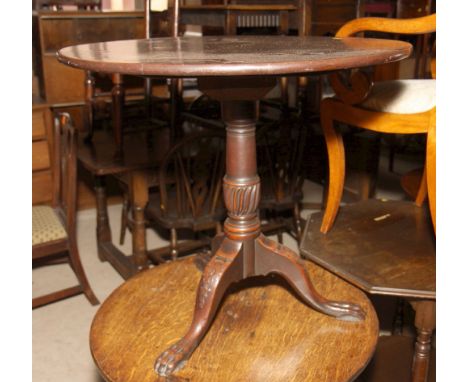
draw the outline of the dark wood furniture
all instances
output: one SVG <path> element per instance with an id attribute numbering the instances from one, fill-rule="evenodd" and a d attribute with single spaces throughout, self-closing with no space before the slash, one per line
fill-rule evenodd
<path id="1" fill-rule="evenodd" d="M 85 72 L 60 65 L 55 58 L 55 52 L 60 48 L 76 44 L 135 38 L 144 38 L 144 12 L 111 12 L 89 11 L 69 11 L 65 12 L 39 11 L 38 16 L 38 23 L 40 38 L 40 58 L 42 71 L 38 73 L 41 85 L 41 95 L 49 104 L 63 104 L 75 102 L 83 103 L 85 99 Z"/>
<path id="2" fill-rule="evenodd" d="M 37 103 L 32 105 L 32 198 L 32 205 L 50 203 L 52 200 L 53 191 L 52 182 L 53 134 L 53 120 L 52 113 L 48 104 L 44 103 Z"/>
<path id="3" fill-rule="evenodd" d="M 91 304 L 95 305 L 99 303 L 88 282 L 78 252 L 76 234 L 76 131 L 71 125 L 69 115 L 63 114 L 60 118 L 60 122 L 56 122 L 54 133 L 55 137 L 53 168 L 53 199 L 52 206 L 37 206 L 32 208 L 32 259 L 33 267 L 47 264 L 52 260 L 57 260 L 58 255 L 65 256 L 76 276 L 79 284 L 74 286 L 42 296 L 33 298 L 32 303 L 33 309 L 83 292 Z"/>
<path id="4" fill-rule="evenodd" d="M 85 86 L 86 76 L 84 71 L 72 69 L 58 63 L 55 57 L 56 50 L 62 47 L 80 43 L 101 41 L 101 39 L 108 40 L 144 37 L 144 12 L 136 12 L 66 11 L 39 10 L 33 12 L 33 84 L 37 84 L 36 89 L 36 100 L 33 96 L 33 117 L 39 113 L 39 109 L 46 110 L 46 105 L 53 113 L 66 112 L 72 116 L 75 127 L 80 131 L 87 129 L 87 119 L 85 95 Z M 92 188 L 80 178 L 78 182 L 78 209 L 95 207 Z M 95 82 L 96 90 L 104 96 L 99 99 L 111 98 L 112 82 L 103 76 L 96 76 Z M 45 195 L 50 194 L 50 184 L 41 179 L 33 179 L 33 196 L 38 196 L 45 202 Z M 129 81 L 125 76 L 124 81 L 130 94 L 138 91 L 135 87 L 140 86 L 140 100 L 143 94 L 143 82 L 140 78 L 136 81 Z M 53 135 L 47 137 L 49 145 L 53 145 Z M 41 169 L 43 177 L 45 172 Z M 118 199 L 114 197 L 111 202 Z"/>
<path id="5" fill-rule="evenodd" d="M 222 29 L 226 35 L 237 35 L 237 28 L 257 28 L 262 27 L 277 28 L 280 34 L 285 34 L 289 29 L 289 25 L 292 14 L 298 14 L 299 8 L 294 4 L 258 4 L 237 4 L 231 3 L 225 4 L 181 5 L 181 21 L 185 24 L 201 25 L 207 27 L 217 27 Z M 302 25 L 298 28 L 305 28 Z"/>
<path id="6" fill-rule="evenodd" d="M 222 199 L 222 178 L 225 172 L 225 134 L 221 132 L 200 132 L 188 135 L 172 146 L 161 164 L 159 171 L 159 190 L 151 195 L 146 211 L 146 216 L 159 227 L 163 227 L 170 230 L 170 247 L 172 260 L 176 259 L 180 251 L 180 245 L 177 240 L 177 231 L 188 229 L 196 234 L 211 230 L 222 233 L 221 222 L 226 218 L 226 211 Z M 210 238 L 207 237 L 204 244 L 210 244 Z M 199 244 L 203 245 L 203 241 Z"/>
<path id="7" fill-rule="evenodd" d="M 309 128 L 305 121 L 286 113 L 280 117 L 279 121 L 272 124 L 267 124 L 259 129 L 257 141 L 258 145 L 257 151 L 258 169 L 259 174 L 262 179 L 261 198 L 259 205 L 259 213 L 264 213 L 269 222 L 262 227 L 263 232 L 268 232 L 270 226 L 278 235 L 278 241 L 282 243 L 282 232 L 287 230 L 299 243 L 302 232 L 302 223 L 300 215 L 300 204 L 303 198 L 302 188 L 305 177 L 303 164 L 304 152 L 306 148 Z"/>
<path id="8" fill-rule="evenodd" d="M 437 12 L 435 7 L 436 1 L 434 0 L 413 0 L 411 1 L 397 0 L 396 9 L 396 18 L 415 18 L 425 16 Z M 427 64 L 430 59 L 431 54 L 430 43 L 430 34 L 425 34 L 423 35 L 418 35 L 415 46 L 415 59 L 414 78 L 430 78 L 431 73 L 427 69 Z"/>
<path id="9" fill-rule="evenodd" d="M 353 380 L 362 370 L 373 353 L 378 334 L 378 322 L 372 305 L 362 292 L 313 264 L 306 263 L 305 268 L 308 275 L 315 280 L 318 291 L 325 296 L 335 299 L 344 299 L 352 301 L 363 307 L 366 318 L 361 322 L 352 324 L 343 322 L 311 310 L 291 295 L 296 293 L 284 280 L 277 276 L 261 279 L 248 279 L 233 287 L 221 305 L 211 328 L 183 369 L 175 371 L 170 380 L 226 382 L 243 381 L 259 382 L 310 381 L 319 382 L 330 381 L 337 382 Z M 142 382 L 159 380 L 153 369 L 154 353 L 159 353 L 183 334 L 191 317 L 196 298 L 196 284 L 202 276 L 201 260 L 192 256 L 153 268 L 136 276 L 117 289 L 101 306 L 93 321 L 90 337 L 91 352 L 100 371 L 106 380 L 114 382 Z"/>
<path id="10" fill-rule="evenodd" d="M 235 35 L 238 28 L 244 29 L 259 28 L 276 28 L 280 34 L 286 34 L 295 29 L 298 35 L 302 36 L 309 35 L 333 35 L 342 24 L 359 16 L 363 10 L 359 0 L 291 0 L 287 1 L 277 0 L 234 0 L 232 1 L 207 1 L 199 5 L 181 5 L 181 21 L 186 24 L 201 25 L 224 30 L 224 34 Z"/>
<path id="11" fill-rule="evenodd" d="M 80 10 L 102 10 L 102 0 L 35 0 L 36 10 L 53 9 L 59 10 L 63 10 L 63 6 L 73 6 Z"/>
<path id="12" fill-rule="evenodd" d="M 119 155 L 116 155 L 117 149 L 112 133 L 100 131 L 95 134 L 92 142 L 86 141 L 84 137 L 80 140 L 78 151 L 78 158 L 82 166 L 94 176 L 95 182 L 95 193 L 97 209 L 97 226 L 96 230 L 97 238 L 98 254 L 101 261 L 108 260 L 126 280 L 139 270 L 147 268 L 151 251 L 147 251 L 144 209 L 148 201 L 148 184 L 147 169 L 159 166 L 170 146 L 170 133 L 168 129 L 162 129 L 149 132 L 132 133 L 124 135 L 122 149 Z M 127 256 L 118 249 L 112 242 L 107 209 L 106 184 L 106 176 L 128 173 L 129 181 L 129 191 L 132 210 L 133 229 L 132 236 L 132 255 Z"/>
<path id="13" fill-rule="evenodd" d="M 182 339 L 172 345 L 158 357 L 155 368 L 161 376 L 169 375 L 192 354 L 208 330 L 223 296 L 230 284 L 252 276 L 278 273 L 288 281 L 307 305 L 323 313 L 348 321 L 351 326 L 365 319 L 365 312 L 355 303 L 327 300 L 316 291 L 300 259 L 293 251 L 261 235 L 258 208 L 260 197 L 260 179 L 257 174 L 255 130 L 259 100 L 277 84 L 274 76 L 305 74 L 314 72 L 364 66 L 402 59 L 410 54 L 412 48 L 409 44 L 397 41 L 362 39 L 337 39 L 322 37 L 252 36 L 186 38 L 171 38 L 148 40 L 133 40 L 81 45 L 62 49 L 58 52 L 58 58 L 62 63 L 87 70 L 168 77 L 198 77 L 199 88 L 209 96 L 221 102 L 223 120 L 226 126 L 226 173 L 223 186 L 224 200 L 228 213 L 224 226 L 224 233 L 216 237 L 212 245 L 214 255 L 206 267 L 199 285 L 192 324 Z"/>
<path id="14" fill-rule="evenodd" d="M 413 356 L 412 381 L 426 381 L 431 347 L 431 338 L 435 325 L 435 290 L 436 274 L 435 237 L 427 209 L 419 207 L 411 202 L 369 200 L 341 207 L 339 215 L 332 229 L 326 234 L 319 232 L 324 213 L 312 214 L 306 226 L 300 249 L 304 256 L 371 294 L 396 296 L 404 298 L 411 303 L 416 312 L 415 325 L 418 333 Z M 399 368 L 389 359 L 386 361 Z"/>

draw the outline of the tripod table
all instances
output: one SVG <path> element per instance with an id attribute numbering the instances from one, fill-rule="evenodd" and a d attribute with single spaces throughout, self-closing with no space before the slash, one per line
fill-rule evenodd
<path id="1" fill-rule="evenodd" d="M 61 49 L 58 53 L 58 60 L 73 67 L 100 72 L 147 76 L 176 77 L 197 77 L 200 90 L 221 102 L 223 120 L 226 126 L 226 173 L 223 184 L 224 200 L 228 213 L 223 234 L 213 240 L 213 256 L 205 268 L 199 284 L 192 323 L 184 336 L 160 355 L 155 362 L 155 371 L 162 376 L 167 376 L 183 366 L 183 362 L 189 358 L 207 332 L 225 292 L 230 285 L 246 278 L 276 273 L 286 280 L 307 305 L 322 313 L 347 321 L 361 321 L 365 319 L 364 311 L 359 305 L 349 302 L 332 301 L 320 295 L 315 288 L 299 256 L 288 248 L 263 236 L 260 232 L 258 209 L 260 194 L 260 179 L 257 173 L 255 129 L 257 114 L 257 102 L 275 86 L 277 77 L 368 66 L 401 60 L 411 54 L 411 45 L 405 42 L 378 39 L 280 36 L 215 36 L 211 37 L 165 38 L 118 41 L 79 45 Z"/>

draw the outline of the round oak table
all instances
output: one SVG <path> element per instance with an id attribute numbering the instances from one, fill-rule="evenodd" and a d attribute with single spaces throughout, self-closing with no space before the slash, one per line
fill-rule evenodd
<path id="1" fill-rule="evenodd" d="M 300 301 L 294 291 L 284 279 L 275 275 L 263 278 L 250 278 L 242 281 L 229 289 L 212 325 L 203 340 L 183 367 L 167 378 L 156 376 L 154 369 L 154 358 L 183 335 L 192 316 L 196 297 L 196 287 L 202 274 L 203 264 L 199 257 L 191 256 L 155 267 L 137 274 L 113 292 L 101 306 L 92 324 L 90 338 L 92 354 L 105 380 L 116 382 L 184 381 L 199 382 L 236 382 L 240 381 L 259 382 L 306 382 L 342 382 L 351 380 L 359 374 L 369 361 L 377 344 L 379 325 L 374 309 L 364 293 L 331 273 L 310 262 L 305 263 L 305 267 L 319 292 L 330 298 L 347 300 L 359 304 L 367 317 L 362 321 L 351 323 L 339 320 L 311 309 Z"/>
<path id="2" fill-rule="evenodd" d="M 303 37 L 282 36 L 222 36 L 194 38 L 167 38 L 117 41 L 78 45 L 61 49 L 57 55 L 60 62 L 77 68 L 101 72 L 148 76 L 177 77 L 197 77 L 200 90 L 221 102 L 222 118 L 226 126 L 226 173 L 223 183 L 224 200 L 228 213 L 224 226 L 224 232 L 213 240 L 213 256 L 202 274 L 196 296 L 192 322 L 182 338 L 168 347 L 156 360 L 155 369 L 160 376 L 168 376 L 182 367 L 206 334 L 224 294 L 230 285 L 246 278 L 277 273 L 286 280 L 309 307 L 327 315 L 346 321 L 351 326 L 366 319 L 365 310 L 358 304 L 327 299 L 316 290 L 298 255 L 286 247 L 261 235 L 258 208 L 260 194 L 260 179 L 257 173 L 255 127 L 257 116 L 257 102 L 275 86 L 277 76 L 297 75 L 380 64 L 403 59 L 411 53 L 411 45 L 400 41 L 356 38 Z M 140 341 L 136 335 L 133 341 Z"/>

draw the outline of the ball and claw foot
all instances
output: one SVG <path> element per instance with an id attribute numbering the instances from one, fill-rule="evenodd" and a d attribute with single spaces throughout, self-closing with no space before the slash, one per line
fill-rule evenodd
<path id="1" fill-rule="evenodd" d="M 366 314 L 359 305 L 352 303 L 343 302 L 335 301 L 330 301 L 325 304 L 328 311 L 335 317 L 340 320 L 345 321 L 356 322 L 365 320 Z"/>
<path id="2" fill-rule="evenodd" d="M 161 376 L 166 377 L 170 375 L 177 370 L 184 366 L 184 361 L 189 357 L 192 352 L 194 347 L 189 344 L 187 340 L 181 339 L 170 347 L 160 355 L 156 361 L 154 369 Z"/>

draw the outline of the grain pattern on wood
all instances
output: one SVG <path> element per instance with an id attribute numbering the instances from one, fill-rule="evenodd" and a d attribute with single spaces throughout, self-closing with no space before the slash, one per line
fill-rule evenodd
<path id="1" fill-rule="evenodd" d="M 156 267 L 135 276 L 113 292 L 99 310 L 92 324 L 90 338 L 93 357 L 104 377 L 112 382 L 151 381 L 271 381 L 348 381 L 359 373 L 371 357 L 377 341 L 378 325 L 375 313 L 369 301 L 363 293 L 315 265 L 307 262 L 306 267 L 309 274 L 316 282 L 317 289 L 325 296 L 334 299 L 352 301 L 362 306 L 366 313 L 366 320 L 359 322 L 343 322 L 310 309 L 298 299 L 294 292 L 278 277 L 256 278 L 247 280 L 230 288 L 216 316 L 211 328 L 184 367 L 167 379 L 157 376 L 153 369 L 155 356 L 182 336 L 192 317 L 195 301 L 197 286 L 202 274 L 197 267 L 196 256 Z"/>
<path id="2" fill-rule="evenodd" d="M 307 257 L 359 287 L 370 293 L 423 298 L 435 299 L 435 265 L 436 261 L 435 250 L 435 237 L 427 209 L 416 206 L 413 202 L 369 200 L 342 207 L 332 230 L 326 234 L 322 234 L 319 228 L 324 213 L 312 214 L 309 219 L 301 246 L 301 253 Z"/>
<path id="3" fill-rule="evenodd" d="M 400 41 L 354 38 L 334 39 L 326 37 L 260 36 L 215 36 L 198 38 L 183 37 L 117 41 L 78 45 L 58 50 L 57 57 L 62 63 L 78 68 L 110 73 L 118 73 L 138 75 L 171 76 L 183 77 L 245 75 L 275 75 L 292 74 L 358 67 L 397 61 L 407 57 L 411 52 L 411 45 Z"/>

